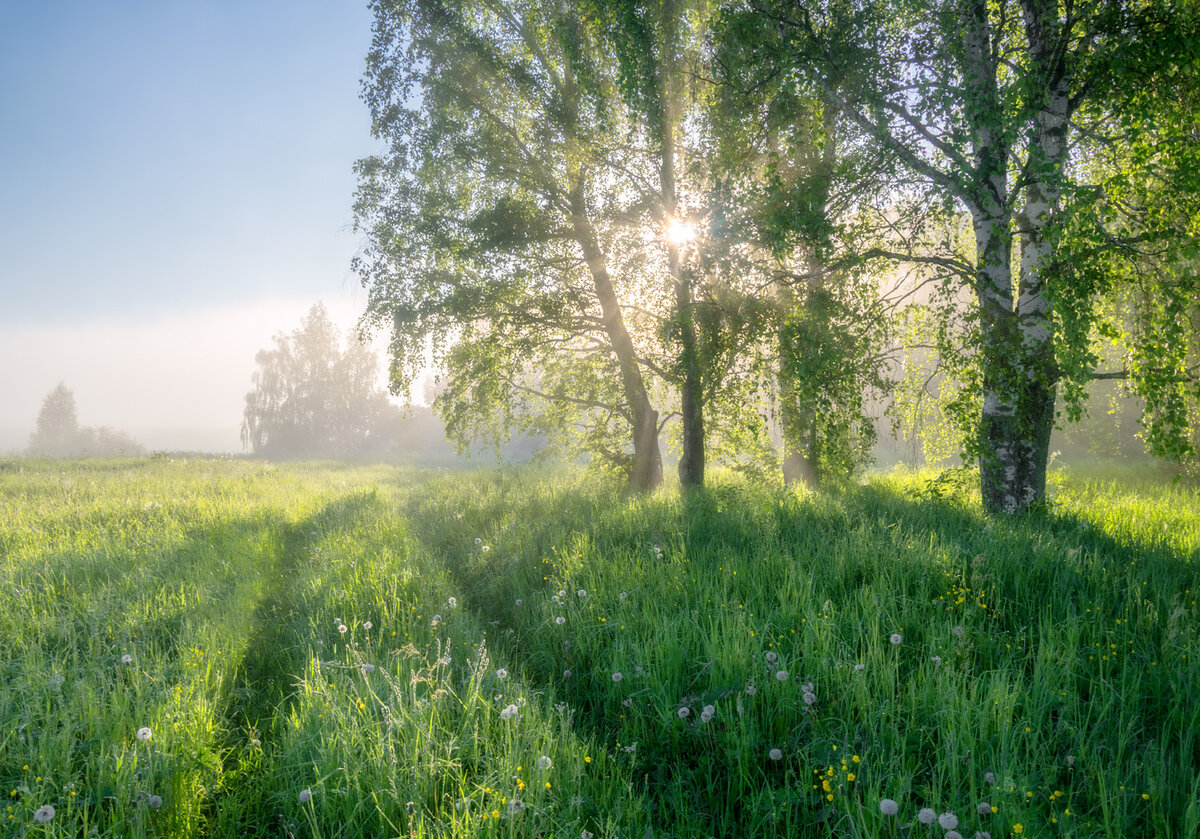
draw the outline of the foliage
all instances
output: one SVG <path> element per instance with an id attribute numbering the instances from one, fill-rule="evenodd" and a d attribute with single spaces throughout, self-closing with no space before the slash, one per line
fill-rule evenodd
<path id="1" fill-rule="evenodd" d="M 257 455 L 271 457 L 305 457 L 342 456 L 384 451 L 393 443 L 388 432 L 393 430 L 400 411 L 389 403 L 386 393 L 378 386 L 378 360 L 374 353 L 353 335 L 348 338 L 343 349 L 339 332 L 320 302 L 312 307 L 300 327 L 288 335 L 275 335 L 273 348 L 261 350 L 255 355 L 259 370 L 253 374 L 253 389 L 246 394 L 241 441 Z"/>
<path id="2" fill-rule="evenodd" d="M 1195 488 L 1139 470 L 1052 475 L 1053 510 L 1016 520 L 991 520 L 953 479 L 927 484 L 928 473 L 896 473 L 835 494 L 800 493 L 716 474 L 702 493 L 629 496 L 616 481 L 511 470 L 435 475 L 406 469 L 166 459 L 0 468 L 0 729 L 0 783 L 6 792 L 5 834 L 250 837 L 283 835 L 454 837 L 708 835 L 777 837 L 880 836 L 914 820 L 920 806 L 956 814 L 966 833 L 1121 837 L 1195 835 L 1200 720 L 1190 692 L 1199 679 L 1200 501 Z M 47 826 L 33 820 L 45 804 L 57 811 Z M 896 818 L 879 811 L 883 797 L 899 802 Z"/>
<path id="3" fill-rule="evenodd" d="M 116 455 L 137 455 L 143 453 L 142 446 L 125 433 L 108 427 L 79 427 L 74 393 L 61 382 L 45 398 L 37 419 L 35 432 L 31 435 L 27 453 L 34 456 L 65 457 L 108 457 Z"/>

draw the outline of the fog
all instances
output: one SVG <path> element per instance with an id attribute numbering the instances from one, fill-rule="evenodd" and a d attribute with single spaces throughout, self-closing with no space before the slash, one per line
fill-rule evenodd
<path id="1" fill-rule="evenodd" d="M 314 301 L 310 299 L 276 299 L 235 306 L 222 306 L 150 317 L 111 316 L 56 326 L 8 326 L 0 334 L 0 452 L 15 453 L 25 448 L 45 396 L 61 381 L 74 393 L 81 426 L 108 426 L 128 433 L 148 450 L 241 452 L 240 430 L 245 394 L 251 389 L 257 351 L 270 345 L 273 334 L 294 330 Z M 331 318 L 344 333 L 353 327 L 364 305 L 352 291 L 323 298 Z M 381 360 L 380 383 L 384 381 Z"/>

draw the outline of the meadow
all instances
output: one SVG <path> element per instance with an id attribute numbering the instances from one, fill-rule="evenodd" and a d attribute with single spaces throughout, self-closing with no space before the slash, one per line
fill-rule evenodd
<path id="1" fill-rule="evenodd" d="M 28 837 L 935 837 L 1194 837 L 1200 835 L 1200 650 L 1196 605 L 1200 571 L 1200 497 L 1195 486 L 1141 473 L 1054 472 L 1052 509 L 1012 521 L 986 518 L 968 487 L 929 482 L 930 474 L 894 472 L 821 496 L 719 474 L 704 493 L 632 496 L 590 474 L 498 469 L 444 474 L 400 467 L 156 459 L 88 462 L 4 461 L 0 472 L 0 835 Z"/>

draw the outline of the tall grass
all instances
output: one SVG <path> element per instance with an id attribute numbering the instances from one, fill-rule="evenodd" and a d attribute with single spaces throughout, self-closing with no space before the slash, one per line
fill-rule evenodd
<path id="1" fill-rule="evenodd" d="M 1143 476 L 1055 473 L 1053 510 L 1015 521 L 986 519 L 965 489 L 928 492 L 927 475 L 897 473 L 824 497 L 719 476 L 706 492 L 635 497 L 583 475 L 504 470 L 438 475 L 380 467 L 134 461 L 0 464 L 0 781 L 8 799 L 1 823 L 15 835 L 208 836 L 946 836 L 946 828 L 917 820 L 920 807 L 955 816 L 962 836 L 1200 836 L 1200 674 L 1196 631 L 1200 510 L 1195 489 Z"/>

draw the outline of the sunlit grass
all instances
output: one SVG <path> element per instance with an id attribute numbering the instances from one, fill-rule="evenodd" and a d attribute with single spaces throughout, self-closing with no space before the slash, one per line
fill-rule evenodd
<path id="1" fill-rule="evenodd" d="M 719 477 L 705 493 L 633 496 L 584 476 L 506 470 L 436 476 L 392 468 L 139 461 L 88 464 L 6 463 L 0 471 L 0 775 L 13 834 L 148 836 L 692 836 L 943 836 L 946 828 L 917 820 L 921 808 L 952 815 L 962 836 L 1194 836 L 1200 828 L 1200 673 L 1195 625 L 1200 513 L 1195 488 L 1131 474 L 1055 474 L 1051 512 L 1013 522 L 986 519 L 966 491 L 927 492 L 927 475 L 895 473 L 834 495 L 816 496 Z"/>

